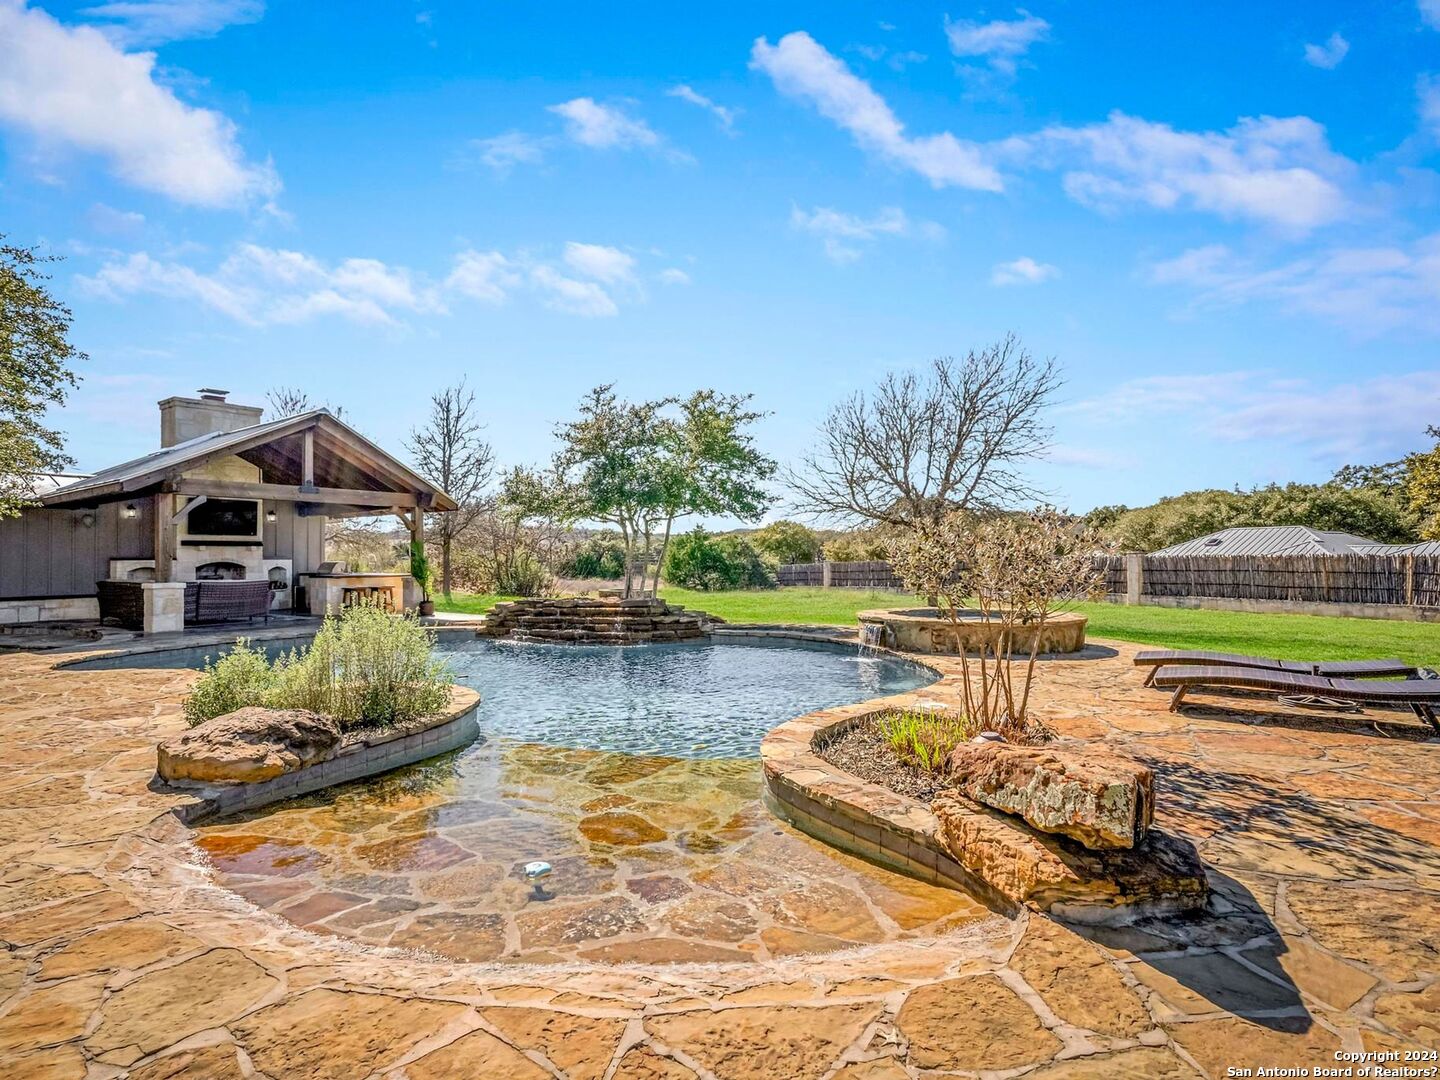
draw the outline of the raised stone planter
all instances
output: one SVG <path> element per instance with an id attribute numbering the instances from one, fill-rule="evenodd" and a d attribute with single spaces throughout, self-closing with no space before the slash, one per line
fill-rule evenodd
<path id="1" fill-rule="evenodd" d="M 999 624 L 982 620 L 977 612 L 964 612 L 957 625 L 938 609 L 867 610 L 858 613 L 863 640 L 905 652 L 928 654 L 957 654 L 962 651 L 977 652 L 982 645 L 994 651 L 1000 632 Z M 1043 627 L 1019 628 L 1011 648 L 1014 654 L 1028 654 L 1038 636 L 1039 653 L 1058 654 L 1078 652 L 1085 647 L 1086 616 L 1071 611 L 1050 615 Z"/>
<path id="2" fill-rule="evenodd" d="M 957 817 L 948 832 L 930 806 L 844 772 L 818 756 L 815 747 L 885 707 L 926 703 L 923 692 L 819 711 L 780 725 L 765 737 L 760 748 L 768 804 L 778 816 L 828 844 L 933 884 L 965 890 L 999 912 L 1013 914 L 1025 907 L 1052 913 L 1074 922 L 1121 924 L 1154 913 L 1203 907 L 1208 896 L 1208 884 L 1193 845 L 1152 830 L 1137 849 L 1094 853 L 1065 838 L 1043 834 L 1004 814 L 970 802 L 974 814 L 963 826 Z M 975 838 L 963 840 L 949 832 L 974 825 Z M 956 858 L 956 846 L 966 857 Z"/>
<path id="3" fill-rule="evenodd" d="M 435 716 L 387 728 L 349 733 L 332 757 L 255 783 L 206 784 L 192 783 L 174 785 L 197 795 L 197 801 L 177 808 L 176 814 L 187 824 L 251 810 L 342 783 L 382 773 L 464 747 L 478 738 L 479 728 L 476 712 L 480 699 L 476 692 L 466 687 L 452 687 L 450 708 Z"/>

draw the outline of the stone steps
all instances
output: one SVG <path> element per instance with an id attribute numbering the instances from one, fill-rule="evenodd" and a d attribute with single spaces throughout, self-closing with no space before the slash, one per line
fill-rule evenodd
<path id="1" fill-rule="evenodd" d="M 564 598 L 508 601 L 496 605 L 477 630 L 477 636 L 532 642 L 620 645 L 687 640 L 703 637 L 708 631 L 708 619 L 703 613 L 691 613 L 656 599 L 619 600 L 609 599 Z"/>

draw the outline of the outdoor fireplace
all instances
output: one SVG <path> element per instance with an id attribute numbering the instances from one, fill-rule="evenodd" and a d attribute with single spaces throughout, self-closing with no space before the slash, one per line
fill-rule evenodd
<path id="1" fill-rule="evenodd" d="M 214 561 L 200 564 L 195 567 L 194 580 L 243 580 L 247 578 L 246 567 L 242 564 L 230 561 Z"/>

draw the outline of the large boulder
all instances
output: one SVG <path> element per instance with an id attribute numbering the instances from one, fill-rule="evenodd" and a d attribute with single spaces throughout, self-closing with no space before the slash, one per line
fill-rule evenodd
<path id="1" fill-rule="evenodd" d="M 342 741 L 338 723 L 332 718 L 304 710 L 281 710 L 248 707 L 212 719 L 158 745 L 158 773 L 163 780 L 177 781 L 250 783 L 267 780 L 334 757 Z"/>
<path id="2" fill-rule="evenodd" d="M 1153 772 L 1137 761 L 1102 750 L 1068 751 L 987 741 L 964 744 L 953 751 L 947 763 L 948 778 L 967 798 L 1021 818 L 1040 831 L 1065 835 L 1094 850 L 1131 848 L 1142 841 L 1153 820 Z"/>
<path id="3" fill-rule="evenodd" d="M 1194 909 L 1206 904 L 1209 883 L 1197 851 L 1191 843 L 1153 829 L 1134 849 L 1092 851 L 1067 838 L 1038 831 L 1017 820 L 956 794 L 938 795 L 931 805 L 939 825 L 937 838 L 956 861 L 1003 896 L 1016 903 L 1080 922 L 1105 922 L 1152 913 Z"/>

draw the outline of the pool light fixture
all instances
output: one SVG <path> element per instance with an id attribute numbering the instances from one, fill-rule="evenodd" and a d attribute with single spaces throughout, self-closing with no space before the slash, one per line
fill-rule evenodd
<path id="1" fill-rule="evenodd" d="M 544 878 L 552 873 L 552 867 L 549 863 L 541 861 L 533 861 L 525 865 L 523 869 L 524 876 L 532 885 L 533 889 L 532 898 L 538 900 L 547 900 L 552 898 L 552 894 L 546 893 L 542 882 Z"/>

